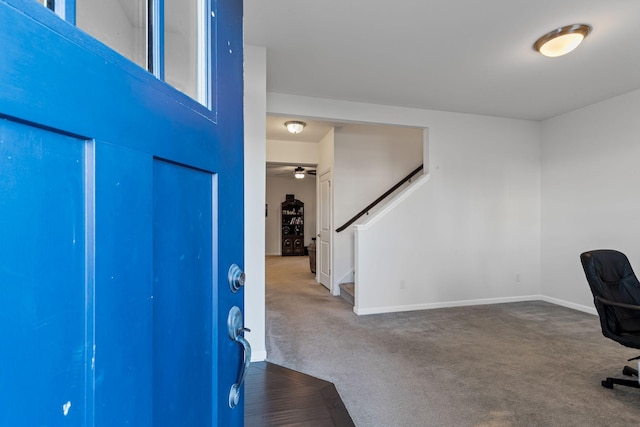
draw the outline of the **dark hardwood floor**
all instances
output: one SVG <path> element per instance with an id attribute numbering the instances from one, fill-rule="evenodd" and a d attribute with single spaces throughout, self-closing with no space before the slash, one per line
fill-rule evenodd
<path id="1" fill-rule="evenodd" d="M 252 427 L 298 426 L 312 427 L 355 427 L 355 426 L 335 387 L 332 383 L 289 369 L 267 362 L 252 363 L 245 380 L 245 427 Z"/>

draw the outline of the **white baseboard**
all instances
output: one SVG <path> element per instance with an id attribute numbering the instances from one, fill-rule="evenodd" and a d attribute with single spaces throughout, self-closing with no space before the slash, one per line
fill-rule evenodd
<path id="1" fill-rule="evenodd" d="M 463 306 L 482 305 L 515 302 L 540 300 L 543 298 L 539 295 L 527 296 L 509 297 L 454 301 L 437 303 L 415 304 L 399 306 L 373 307 L 373 308 L 361 309 L 354 307 L 354 312 L 359 315 L 376 314 L 395 312 L 422 310 L 442 308 L 459 307 Z"/>
<path id="2" fill-rule="evenodd" d="M 251 362 L 258 362 L 265 361 L 267 357 L 267 353 L 266 350 L 261 350 L 263 351 L 258 351 L 252 352 L 251 357 Z"/>
<path id="3" fill-rule="evenodd" d="M 354 306 L 353 312 L 358 315 L 363 315 L 410 311 L 457 307 L 479 305 L 532 301 L 543 301 L 591 314 L 597 314 L 595 308 L 589 307 L 542 295 L 528 295 L 526 296 L 506 297 L 455 301 L 436 303 L 416 304 L 397 306 L 389 306 L 369 308 L 359 308 Z"/>
<path id="4" fill-rule="evenodd" d="M 579 311 L 595 315 L 597 315 L 597 311 L 594 306 L 586 306 L 550 297 L 546 296 L 541 296 L 542 300 L 553 304 L 562 306 Z"/>

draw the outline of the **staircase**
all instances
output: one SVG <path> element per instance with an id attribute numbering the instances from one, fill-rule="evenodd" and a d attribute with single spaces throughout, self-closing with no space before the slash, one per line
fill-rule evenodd
<path id="1" fill-rule="evenodd" d="M 378 215 L 382 211 L 371 211 L 375 208 L 389 197 L 395 194 L 395 192 L 402 189 L 403 193 L 408 187 L 404 184 L 412 185 L 414 176 L 424 172 L 424 165 L 421 164 L 370 204 L 341 226 L 335 229 L 337 234 L 345 230 L 353 224 L 360 218 L 371 213 Z M 355 307 L 355 284 L 352 282 L 345 282 L 349 280 L 354 280 L 356 273 L 352 270 L 339 278 L 338 281 L 346 280 L 339 284 L 340 292 L 340 296 L 354 306 L 354 310 L 357 314 L 357 307 Z M 391 206 L 394 202 L 393 199 L 385 205 L 380 206 Z"/>
<path id="2" fill-rule="evenodd" d="M 356 304 L 355 303 L 355 284 L 353 283 L 342 283 L 339 285 L 340 289 L 340 295 L 341 297 L 352 305 Z"/>

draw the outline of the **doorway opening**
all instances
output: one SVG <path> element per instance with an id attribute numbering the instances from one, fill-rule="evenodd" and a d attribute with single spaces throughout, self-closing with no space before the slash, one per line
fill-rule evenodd
<path id="1" fill-rule="evenodd" d="M 267 163 L 266 170 L 265 230 L 265 255 L 270 256 L 308 256 L 308 247 L 314 241 L 316 234 L 316 203 L 317 195 L 315 170 L 315 165 L 299 164 Z M 293 175 L 296 170 L 303 169 L 304 177 L 298 179 Z"/>

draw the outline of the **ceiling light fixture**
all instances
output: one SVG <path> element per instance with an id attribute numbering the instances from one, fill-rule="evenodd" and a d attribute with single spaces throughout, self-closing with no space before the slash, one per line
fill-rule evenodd
<path id="1" fill-rule="evenodd" d="M 296 134 L 301 133 L 306 125 L 306 123 L 301 121 L 288 121 L 284 123 L 284 124 L 289 132 L 293 134 Z"/>
<path id="2" fill-rule="evenodd" d="M 294 177 L 297 179 L 303 179 L 305 176 L 304 168 L 300 167 L 297 167 L 294 171 Z"/>
<path id="3" fill-rule="evenodd" d="M 565 26 L 552 31 L 542 36 L 534 43 L 533 48 L 544 56 L 551 57 L 558 57 L 566 54 L 574 50 L 591 31 L 591 26 L 584 24 L 576 24 Z"/>

